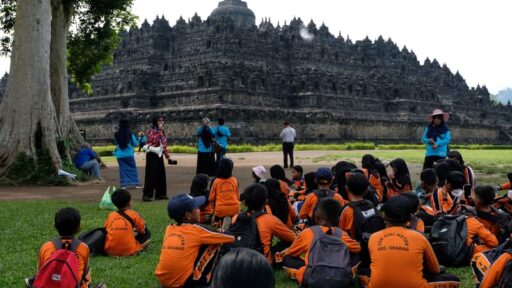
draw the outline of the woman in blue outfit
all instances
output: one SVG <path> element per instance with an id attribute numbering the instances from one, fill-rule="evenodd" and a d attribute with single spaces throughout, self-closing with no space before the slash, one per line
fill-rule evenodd
<path id="1" fill-rule="evenodd" d="M 422 169 L 432 168 L 436 162 L 447 157 L 448 153 L 448 147 L 450 143 L 451 137 L 450 130 L 445 123 L 448 119 L 448 114 L 439 109 L 435 109 L 430 116 L 431 122 L 427 127 L 424 132 L 422 137 L 422 141 L 426 144 L 426 152 L 424 164 Z"/>
<path id="2" fill-rule="evenodd" d="M 197 163 L 196 174 L 206 174 L 210 176 L 214 176 L 216 171 L 215 156 L 213 149 L 214 131 L 209 127 L 210 121 L 207 117 L 202 119 L 202 125 L 197 129 L 198 145 L 198 154 Z"/>
<path id="3" fill-rule="evenodd" d="M 122 119 L 119 123 L 119 130 L 115 133 L 115 137 L 116 147 L 113 155 L 117 158 L 119 169 L 120 185 L 122 188 L 135 187 L 139 188 L 140 184 L 135 160 L 134 155 L 134 148 L 138 146 L 139 142 L 136 137 L 132 132 L 129 126 L 128 120 Z"/>

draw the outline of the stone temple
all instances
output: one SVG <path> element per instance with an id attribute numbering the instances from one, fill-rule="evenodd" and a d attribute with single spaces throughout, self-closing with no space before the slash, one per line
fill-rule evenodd
<path id="1" fill-rule="evenodd" d="M 325 25 L 317 26 L 313 21 L 305 23 L 299 18 L 275 27 L 267 18 L 256 26 L 254 13 L 248 8 L 247 3 L 239 0 L 223 0 L 205 21 L 196 14 L 187 21 L 181 18 L 172 27 L 164 17 L 122 33 L 122 42 L 114 55 L 113 65 L 94 77 L 92 84 L 94 94 L 87 96 L 74 89 L 70 90 L 70 106 L 80 128 L 84 130 L 90 142 L 109 142 L 117 128 L 117 122 L 122 116 L 131 119 L 136 131 L 148 129 L 153 114 L 165 115 L 170 141 L 176 143 L 192 143 L 196 141 L 195 130 L 203 116 L 213 119 L 224 116 L 234 135 L 234 142 L 245 143 L 279 142 L 278 135 L 284 121 L 290 121 L 297 130 L 300 142 L 331 142 L 360 141 L 417 143 L 426 123 L 427 115 L 436 107 L 451 113 L 449 123 L 455 143 L 500 143 L 511 139 L 512 107 L 492 104 L 487 87 L 470 88 L 458 71 L 454 73 L 446 66 L 428 58 L 421 64 L 412 50 L 398 47 L 393 41 L 380 38 L 374 41 L 367 39 L 354 42 L 348 38 L 333 35 Z"/>

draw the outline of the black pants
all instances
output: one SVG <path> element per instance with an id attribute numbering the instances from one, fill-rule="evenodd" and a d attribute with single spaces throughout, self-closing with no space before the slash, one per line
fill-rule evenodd
<path id="1" fill-rule="evenodd" d="M 283 258 L 282 265 L 284 267 L 285 267 L 293 269 L 298 269 L 306 265 L 304 260 L 303 260 L 299 257 L 286 256 Z"/>
<path id="2" fill-rule="evenodd" d="M 150 230 L 146 227 L 145 232 L 145 234 L 137 234 L 135 237 L 135 238 L 138 242 L 142 244 L 146 242 L 151 239 L 151 234 Z"/>
<path id="3" fill-rule="evenodd" d="M 138 152 L 142 152 L 141 151 L 144 145 L 146 145 L 146 142 L 140 142 L 139 145 Z"/>
<path id="4" fill-rule="evenodd" d="M 431 286 L 431 287 L 442 288 L 455 287 L 459 287 L 460 283 L 460 279 L 456 276 L 448 273 L 432 274 L 428 272 L 424 272 L 424 277 L 426 280 Z"/>
<path id="5" fill-rule="evenodd" d="M 293 142 L 283 142 L 282 146 L 283 150 L 284 164 L 284 168 L 288 168 L 288 156 L 289 154 L 290 162 L 290 167 L 294 166 L 294 160 L 293 156 L 294 144 Z"/>
<path id="6" fill-rule="evenodd" d="M 440 160 L 445 158 L 446 157 L 436 156 L 426 156 L 424 161 L 423 170 L 429 168 L 433 168 L 435 162 L 439 161 Z"/>
<path id="7" fill-rule="evenodd" d="M 152 198 L 154 197 L 158 198 L 166 196 L 166 177 L 165 168 L 164 164 L 163 157 L 158 157 L 158 155 L 154 153 L 146 153 L 145 184 L 144 182 L 143 196 L 148 198 Z"/>

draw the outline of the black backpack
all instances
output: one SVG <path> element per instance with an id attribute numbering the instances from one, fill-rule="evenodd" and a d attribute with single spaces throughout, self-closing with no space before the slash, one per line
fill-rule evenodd
<path id="1" fill-rule="evenodd" d="M 507 239 L 512 231 L 511 232 L 512 226 L 512 217 L 507 213 L 499 210 L 493 207 L 490 207 L 494 213 L 490 213 L 476 210 L 476 216 L 483 219 L 487 220 L 493 223 L 497 223 L 500 228 L 499 242 L 501 243 Z"/>
<path id="2" fill-rule="evenodd" d="M 490 267 L 500 256 L 508 251 L 512 251 L 512 244 L 511 239 L 501 244 L 497 247 L 487 251 L 478 253 L 472 257 L 470 266 L 475 277 L 475 281 L 479 284 L 483 279 L 488 271 Z"/>
<path id="3" fill-rule="evenodd" d="M 353 224 L 355 236 L 355 240 L 359 242 L 361 246 L 361 252 L 359 253 L 361 260 L 360 268 L 369 268 L 370 264 L 370 257 L 368 247 L 368 243 L 371 235 L 386 228 L 386 224 L 384 219 L 379 212 L 371 202 L 367 200 L 363 200 L 358 202 L 351 202 L 347 205 L 352 208 L 354 220 Z"/>
<path id="4" fill-rule="evenodd" d="M 341 237 L 343 232 L 338 227 L 334 227 L 332 235 L 327 234 L 323 232 L 320 226 L 310 227 L 314 233 L 314 237 L 310 247 L 308 264 L 305 271 L 302 287 L 315 288 L 327 288 L 350 287 L 352 280 L 352 276 L 350 260 L 350 254 L 346 245 L 342 242 Z"/>
<path id="5" fill-rule="evenodd" d="M 97 228 L 86 232 L 82 234 L 78 237 L 78 239 L 86 244 L 89 248 L 90 253 L 92 256 L 99 255 L 106 255 L 104 248 L 107 232 L 105 228 L 101 227 L 102 228 Z"/>
<path id="6" fill-rule="evenodd" d="M 229 249 L 242 247 L 252 249 L 263 253 L 263 246 L 261 242 L 258 227 L 256 222 L 256 218 L 266 213 L 259 211 L 255 212 L 250 216 L 245 212 L 239 213 L 237 217 L 236 222 L 227 230 L 227 234 L 233 235 L 235 238 L 235 243 L 226 247 Z"/>
<path id="7" fill-rule="evenodd" d="M 466 220 L 466 215 L 443 215 L 432 225 L 431 236 L 431 241 L 433 249 L 440 263 L 447 266 L 464 266 L 468 264 L 473 253 L 474 245 L 467 246 L 466 241 L 468 234 Z"/>
<path id="8" fill-rule="evenodd" d="M 512 261 L 509 261 L 506 265 L 501 274 L 502 275 L 499 282 L 498 287 L 499 288 L 512 288 Z M 512 250 L 507 250 L 506 253 L 512 254 Z"/>
<path id="9" fill-rule="evenodd" d="M 317 225 L 315 218 L 316 213 L 318 209 L 318 206 L 321 200 L 324 199 L 329 198 L 333 198 L 336 193 L 335 191 L 331 190 L 322 190 L 318 189 L 313 191 L 314 194 L 317 198 L 318 199 L 313 211 L 312 217 L 308 217 L 307 225 L 310 227 Z"/>

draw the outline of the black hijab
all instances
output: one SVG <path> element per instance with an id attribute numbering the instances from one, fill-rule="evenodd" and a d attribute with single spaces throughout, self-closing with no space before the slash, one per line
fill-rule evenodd
<path id="1" fill-rule="evenodd" d="M 226 179 L 232 177 L 232 173 L 234 165 L 232 160 L 228 158 L 222 158 L 219 163 L 217 171 L 217 178 Z"/>
<path id="2" fill-rule="evenodd" d="M 129 120 L 123 119 L 119 121 L 119 129 L 115 134 L 115 139 L 118 146 L 123 150 L 127 147 L 130 142 L 132 137 L 132 133 L 129 126 L 128 121 Z"/>
<path id="3" fill-rule="evenodd" d="M 208 186 L 208 182 L 209 178 L 207 174 L 197 174 L 193 179 L 190 189 L 190 195 L 194 197 L 203 196 L 208 196 L 209 192 Z"/>
<path id="4" fill-rule="evenodd" d="M 308 194 L 312 192 L 313 191 L 318 189 L 318 186 L 315 180 L 315 177 L 316 173 L 314 172 L 309 172 L 311 173 L 306 173 L 304 176 L 304 180 L 306 187 L 306 194 Z"/>
<path id="5" fill-rule="evenodd" d="M 426 133 L 427 138 L 431 138 L 435 141 L 437 141 L 437 138 L 442 135 L 448 132 L 450 130 L 449 129 L 443 119 L 442 121 L 439 125 L 435 126 L 432 121 L 431 125 L 430 123 L 427 129 L 427 135 Z"/>
<path id="6" fill-rule="evenodd" d="M 283 168 L 279 165 L 273 165 L 270 169 L 270 174 L 272 178 L 283 181 L 288 184 L 290 184 L 290 180 L 286 178 L 285 172 Z"/>
<path id="7" fill-rule="evenodd" d="M 288 202 L 286 196 L 280 189 L 280 182 L 276 179 L 268 179 L 262 183 L 267 189 L 267 194 L 268 204 L 272 210 L 272 214 L 282 221 L 285 225 L 287 223 L 289 210 Z"/>
<path id="8" fill-rule="evenodd" d="M 378 159 L 377 159 L 372 155 L 371 154 L 367 154 L 362 157 L 362 168 L 367 169 L 369 173 L 373 174 L 376 178 L 380 178 L 380 174 L 377 170 L 376 164 Z"/>
<path id="9" fill-rule="evenodd" d="M 455 160 L 455 159 L 452 158 L 456 158 L 459 163 L 460 163 L 462 167 L 463 165 L 464 167 L 465 163 L 461 154 L 461 153 L 455 150 L 451 151 L 450 151 L 448 155 L 448 158 Z"/>
<path id="10" fill-rule="evenodd" d="M 412 185 L 411 183 L 409 170 L 407 165 L 405 161 L 401 158 L 398 158 L 390 162 L 390 166 L 396 171 L 394 179 L 392 180 L 392 184 L 401 191 L 407 184 Z"/>

